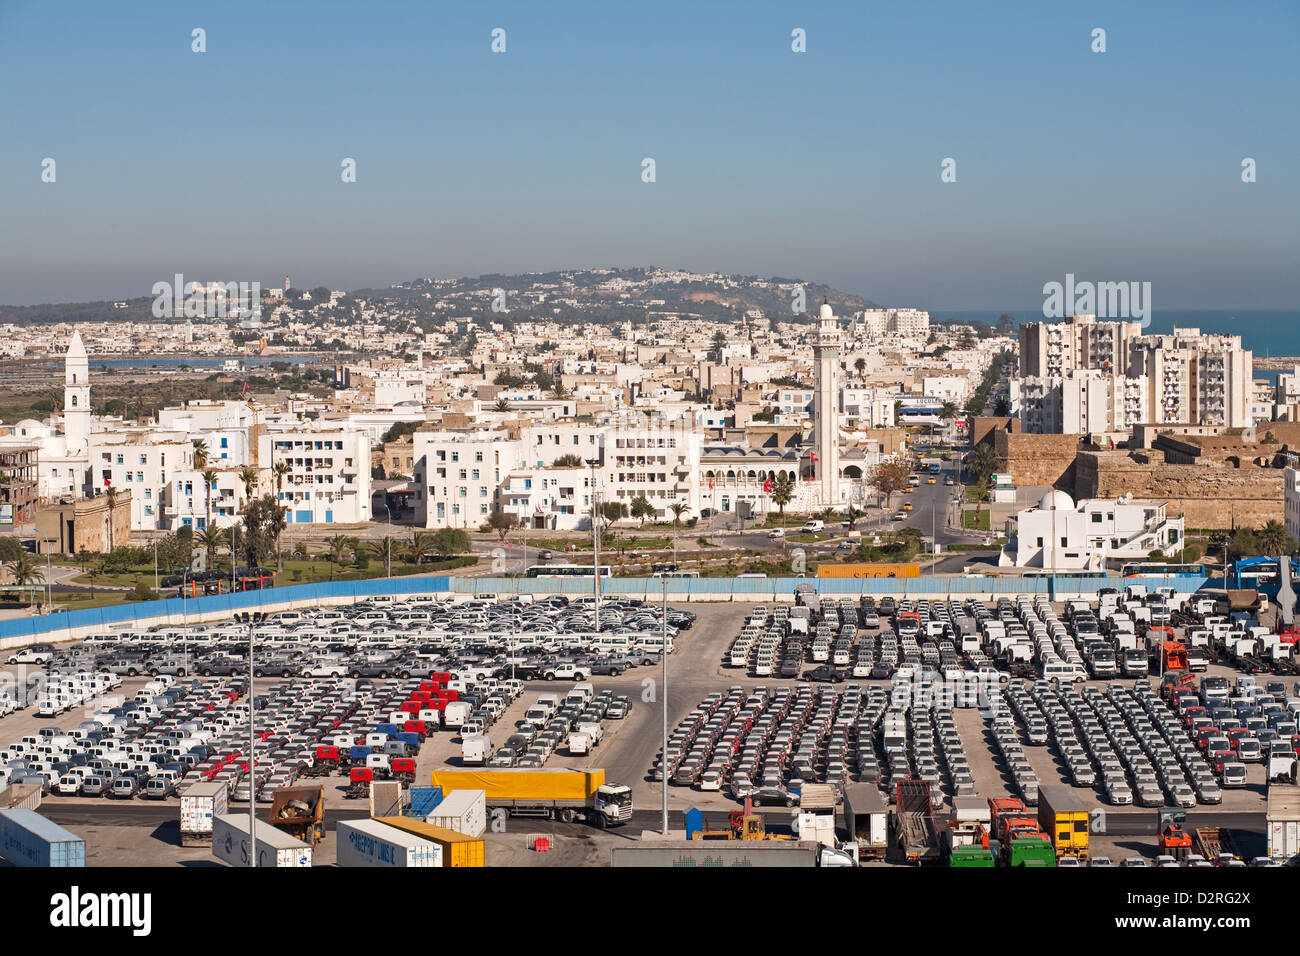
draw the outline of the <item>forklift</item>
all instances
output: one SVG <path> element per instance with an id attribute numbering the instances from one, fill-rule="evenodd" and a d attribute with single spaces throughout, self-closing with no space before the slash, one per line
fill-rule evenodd
<path id="1" fill-rule="evenodd" d="M 1171 856 L 1180 863 L 1185 860 L 1192 847 L 1192 839 L 1185 827 L 1187 812 L 1179 807 L 1163 807 L 1158 812 L 1159 854 Z"/>

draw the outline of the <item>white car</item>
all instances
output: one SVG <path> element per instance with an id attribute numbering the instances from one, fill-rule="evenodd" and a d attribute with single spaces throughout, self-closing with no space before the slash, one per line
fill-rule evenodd
<path id="1" fill-rule="evenodd" d="M 702 775 L 699 786 L 701 791 L 720 791 L 722 788 L 722 781 L 721 774 L 715 771 L 707 771 Z"/>
<path id="2" fill-rule="evenodd" d="M 777 539 L 785 537 L 785 532 L 784 528 L 779 527 L 772 529 L 768 534 L 768 538 Z"/>

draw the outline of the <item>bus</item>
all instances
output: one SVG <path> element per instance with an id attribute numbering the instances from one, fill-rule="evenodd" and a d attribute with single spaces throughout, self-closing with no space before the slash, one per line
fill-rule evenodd
<path id="1" fill-rule="evenodd" d="M 1020 576 L 1026 578 L 1053 577 L 1064 577 L 1084 579 L 1104 580 L 1109 577 L 1108 572 L 1101 570 L 1069 569 L 1061 569 L 1054 572 L 1050 570 L 1035 570 L 1022 571 Z"/>
<path id="2" fill-rule="evenodd" d="M 1203 578 L 1209 576 L 1205 564 L 1149 563 L 1130 563 L 1123 565 L 1121 573 L 1123 577 L 1145 577 L 1175 579 Z"/>
<path id="3" fill-rule="evenodd" d="M 551 578 L 592 577 L 596 576 L 592 565 L 553 564 L 530 566 L 527 571 L 527 578 Z M 603 579 L 612 577 L 612 572 L 610 566 L 605 566 L 600 569 L 600 577 Z"/>
<path id="4" fill-rule="evenodd" d="M 651 578 L 662 578 L 671 580 L 682 579 L 696 579 L 700 577 L 700 572 L 697 570 L 688 570 L 686 571 L 676 570 L 670 571 L 656 571 L 652 573 Z"/>

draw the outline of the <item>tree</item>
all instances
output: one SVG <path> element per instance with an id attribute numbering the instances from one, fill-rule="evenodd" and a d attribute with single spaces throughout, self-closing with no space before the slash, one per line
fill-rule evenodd
<path id="1" fill-rule="evenodd" d="M 207 566 L 211 570 L 215 565 L 215 557 L 218 549 L 226 545 L 228 537 L 226 530 L 215 526 L 209 525 L 198 533 L 197 539 L 199 544 L 206 552 Z"/>
<path id="2" fill-rule="evenodd" d="M 393 561 L 401 548 L 401 543 L 395 537 L 386 536 L 368 544 L 369 553 L 384 562 L 385 576 L 391 576 Z"/>
<path id="3" fill-rule="evenodd" d="M 30 586 L 37 582 L 44 582 L 44 572 L 37 564 L 33 557 L 24 551 L 4 565 L 14 584 L 23 587 Z"/>
<path id="4" fill-rule="evenodd" d="M 864 357 L 859 356 L 854 362 L 854 367 L 860 379 L 864 376 L 866 365 L 866 361 Z"/>
<path id="5" fill-rule="evenodd" d="M 585 464 L 580 455 L 573 453 L 567 453 L 556 458 L 552 464 L 556 467 L 580 467 Z"/>
<path id="6" fill-rule="evenodd" d="M 632 517 L 640 520 L 640 525 L 643 529 L 647 518 L 652 517 L 655 513 L 655 508 L 644 495 L 638 495 L 631 503 L 630 513 Z"/>
<path id="7" fill-rule="evenodd" d="M 1287 535 L 1285 526 L 1275 519 L 1269 521 L 1255 533 L 1257 544 L 1263 554 L 1273 557 L 1280 557 L 1287 552 Z"/>
<path id="8" fill-rule="evenodd" d="M 205 526 L 211 526 L 212 522 L 211 511 L 211 503 L 212 491 L 219 475 L 214 469 L 207 469 L 202 472 L 202 477 L 205 485 L 206 507 L 206 517 Z"/>
<path id="9" fill-rule="evenodd" d="M 869 481 L 876 490 L 878 503 L 883 496 L 885 508 L 889 507 L 892 499 L 892 495 L 906 485 L 909 471 L 904 463 L 896 461 L 885 461 L 876 465 L 869 474 Z"/>
<path id="10" fill-rule="evenodd" d="M 674 514 L 674 528 L 676 529 L 680 527 L 682 515 L 690 510 L 690 506 L 685 503 L 676 501 L 669 504 L 668 508 Z"/>
<path id="11" fill-rule="evenodd" d="M 556 399 L 563 399 L 568 397 L 568 391 L 562 383 L 557 382 L 552 390 L 553 397 Z"/>
<path id="12" fill-rule="evenodd" d="M 619 501 L 605 501 L 600 504 L 598 513 L 603 522 L 607 525 L 624 518 L 628 517 L 628 507 L 626 503 Z"/>
<path id="13" fill-rule="evenodd" d="M 518 519 L 498 508 L 494 508 L 487 521 L 488 527 L 496 532 L 499 540 L 504 541 L 508 532 L 518 526 Z"/>
<path id="14" fill-rule="evenodd" d="M 445 558 L 467 553 L 471 550 L 471 542 L 467 533 L 461 529 L 442 528 L 433 533 L 430 543 L 434 552 L 439 556 Z"/>
<path id="15" fill-rule="evenodd" d="M 338 534 L 326 539 L 327 554 L 331 561 L 341 566 L 345 563 L 348 556 L 353 551 L 352 539 L 346 535 Z"/>
<path id="16" fill-rule="evenodd" d="M 1010 413 L 1010 404 L 1005 396 L 999 395 L 994 404 L 994 415 L 999 417 L 1009 415 Z"/>
<path id="17" fill-rule="evenodd" d="M 1007 313 L 1002 313 L 996 322 L 994 327 L 996 332 L 1000 335 L 1009 335 L 1014 331 L 1015 325 L 1015 321 L 1013 316 Z"/>
<path id="18" fill-rule="evenodd" d="M 193 456 L 195 468 L 201 470 L 206 466 L 209 454 L 209 449 L 206 441 L 202 439 L 196 439 L 192 441 L 193 447 Z"/>
<path id="19" fill-rule="evenodd" d="M 794 482 L 787 473 L 780 471 L 773 483 L 772 500 L 778 506 L 780 517 L 784 518 L 784 509 L 793 499 L 795 488 Z"/>
<path id="20" fill-rule="evenodd" d="M 723 353 L 727 343 L 726 335 L 720 330 L 713 335 L 711 354 L 714 362 L 721 364 L 723 359 Z"/>
<path id="21" fill-rule="evenodd" d="M 248 503 L 243 515 L 243 532 L 239 541 L 247 563 L 251 567 L 261 567 L 264 560 L 274 555 L 278 557 L 278 544 L 280 536 L 287 526 L 284 510 L 274 496 L 269 494 Z"/>
<path id="22" fill-rule="evenodd" d="M 255 468 L 248 467 L 244 467 L 238 475 L 245 489 L 245 500 L 251 499 L 254 496 L 259 479 L 258 473 Z"/>
<path id="23" fill-rule="evenodd" d="M 981 478 L 991 478 L 995 471 L 997 464 L 996 452 L 991 444 L 984 442 L 976 446 L 970 461 L 969 467 L 972 474 L 977 480 Z"/>
<path id="24" fill-rule="evenodd" d="M 511 407 L 509 403 L 504 399 L 498 399 L 494 407 L 495 411 L 500 412 L 509 412 Z"/>
<path id="25" fill-rule="evenodd" d="M 954 419 L 958 413 L 958 407 L 951 401 L 946 401 L 941 404 L 940 415 L 942 420 L 950 421 Z"/>
<path id="26" fill-rule="evenodd" d="M 275 463 L 272 468 L 277 495 L 277 498 L 282 492 L 284 477 L 289 473 L 290 469 L 289 465 L 283 461 Z"/>
<path id="27" fill-rule="evenodd" d="M 114 549 L 114 532 L 116 501 L 118 491 L 114 486 L 110 485 L 106 490 L 106 494 L 110 517 L 108 531 L 108 544 L 110 552 Z"/>

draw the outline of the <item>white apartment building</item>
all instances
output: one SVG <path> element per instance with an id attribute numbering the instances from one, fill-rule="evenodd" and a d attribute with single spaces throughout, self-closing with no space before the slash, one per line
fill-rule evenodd
<path id="1" fill-rule="evenodd" d="M 552 466 L 540 468 L 522 468 L 509 473 L 501 492 L 502 509 L 530 528 L 569 531 L 590 528 L 591 494 L 592 471 L 587 466 L 573 467 Z"/>
<path id="2" fill-rule="evenodd" d="M 1097 322 L 1094 315 L 1082 314 L 1068 317 L 1058 322 L 1025 323 L 1018 328 L 1019 344 L 1019 370 L 1022 377 L 1060 377 L 1075 369 L 1097 369 L 1103 371 L 1125 371 L 1129 362 L 1129 344 L 1141 336 L 1141 324 L 1137 322 Z"/>
<path id="3" fill-rule="evenodd" d="M 131 491 L 131 527 L 133 531 L 167 530 L 171 524 L 167 511 L 171 479 L 176 473 L 194 470 L 193 447 L 188 435 L 179 431 L 125 427 L 112 431 L 92 432 L 90 436 L 89 461 L 93 494 L 101 494 L 109 486 Z"/>
<path id="4" fill-rule="evenodd" d="M 1295 464 L 1284 469 L 1284 521 L 1288 537 L 1300 540 L 1300 469 Z"/>
<path id="5" fill-rule="evenodd" d="M 1254 389 L 1252 352 L 1241 348 L 1240 336 L 1203 334 L 1196 328 L 1176 328 L 1171 335 L 1144 335 L 1129 344 L 1129 371 L 1131 375 L 1145 374 L 1151 382 L 1144 423 L 1215 425 L 1230 427 L 1249 427 L 1254 424 L 1251 409 Z"/>
<path id="6" fill-rule="evenodd" d="M 814 391 L 811 389 L 780 387 L 777 392 L 773 408 L 774 414 L 774 424 L 798 424 L 813 417 L 814 410 Z"/>
<path id="7" fill-rule="evenodd" d="M 1106 559 L 1145 559 L 1152 550 L 1171 552 L 1182 546 L 1184 518 L 1167 516 L 1165 504 L 1093 499 L 1075 502 L 1063 491 L 1048 491 L 1036 506 L 1022 511 L 1007 520 L 1005 531 L 1008 540 L 999 557 L 999 566 L 1033 567 L 1059 571 L 1104 569 Z"/>
<path id="8" fill-rule="evenodd" d="M 921 310 L 902 308 L 900 309 L 878 309 L 866 310 L 855 314 L 849 329 L 850 336 L 854 338 L 864 338 L 871 341 L 877 340 L 888 334 L 905 337 L 928 337 L 930 329 L 930 316 L 928 312 Z"/>
<path id="9" fill-rule="evenodd" d="M 926 397 L 943 402 L 951 402 L 959 407 L 965 403 L 970 394 L 972 387 L 970 377 L 963 375 L 927 375 L 922 377 L 922 391 Z"/>
<path id="10" fill-rule="evenodd" d="M 351 524 L 370 521 L 371 483 L 370 438 L 366 431 L 325 427 L 318 428 L 291 428 L 260 436 L 259 459 L 269 468 L 268 488 L 286 510 L 286 522 L 293 524 Z M 289 470 L 281 476 L 275 473 L 276 466 L 283 463 Z"/>
<path id="11" fill-rule="evenodd" d="M 475 529 L 485 524 L 492 511 L 501 505 L 501 489 L 506 476 L 518 465 L 523 448 L 522 442 L 504 430 L 422 430 L 413 433 L 415 504 L 417 522 L 422 516 L 424 527 Z"/>
<path id="12" fill-rule="evenodd" d="M 870 387 L 846 387 L 840 389 L 839 411 L 846 428 L 889 428 L 895 425 L 895 404 L 897 397 L 895 389 L 872 386 Z"/>
<path id="13" fill-rule="evenodd" d="M 1148 382 L 1145 376 L 1133 377 L 1095 369 L 1073 369 L 1064 375 L 1047 378 L 1031 377 L 1013 379 L 1010 384 L 1012 414 L 1019 417 L 1025 432 L 1039 434 L 1084 434 L 1116 436 L 1131 431 L 1133 426 L 1142 422 L 1147 405 Z"/>
<path id="14" fill-rule="evenodd" d="M 253 494 L 263 495 L 274 489 L 269 468 L 259 471 L 254 491 L 246 487 L 241 477 L 242 468 L 224 467 L 210 460 L 203 471 L 215 471 L 217 476 L 208 498 L 202 471 L 197 470 L 177 472 L 174 476 L 166 512 L 172 529 L 187 526 L 199 531 L 210 525 L 225 528 L 238 522 L 244 506 Z"/>

